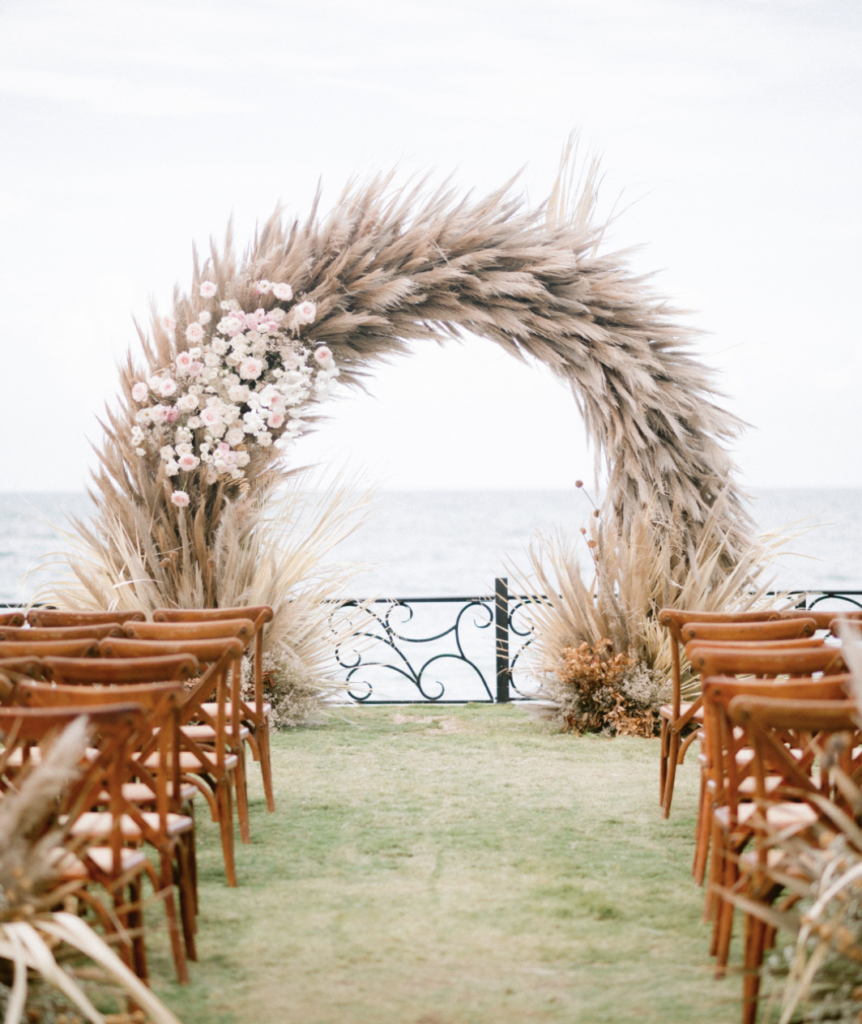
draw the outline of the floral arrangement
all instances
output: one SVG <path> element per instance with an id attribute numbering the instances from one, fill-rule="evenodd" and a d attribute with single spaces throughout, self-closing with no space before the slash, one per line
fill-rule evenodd
<path id="1" fill-rule="evenodd" d="M 179 346 L 173 362 L 132 385 L 132 399 L 140 405 L 130 439 L 140 458 L 158 449 L 166 476 L 174 478 L 194 472 L 203 464 L 210 484 L 221 478 L 241 481 L 250 462 L 249 445 L 268 448 L 277 440 L 292 441 L 302 432 L 309 405 L 327 398 L 338 371 L 330 349 L 321 343 L 312 350 L 301 342 L 302 328 L 315 322 L 317 305 L 308 299 L 288 305 L 295 296 L 289 283 L 258 280 L 253 290 L 276 301 L 268 307 L 245 312 L 236 299 L 218 300 L 216 283 L 206 280 L 199 285 L 200 298 L 209 303 L 183 330 L 187 349 Z M 189 494 L 182 488 L 173 490 L 171 502 L 181 508 L 189 506 Z M 160 326 L 176 341 L 177 320 L 163 316 Z"/>

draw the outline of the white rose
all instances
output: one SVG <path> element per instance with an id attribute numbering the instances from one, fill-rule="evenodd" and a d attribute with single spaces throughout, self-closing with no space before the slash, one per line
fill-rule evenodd
<path id="1" fill-rule="evenodd" d="M 237 452 L 237 466 L 242 467 L 247 466 L 250 461 L 250 455 L 246 452 Z"/>
<path id="2" fill-rule="evenodd" d="M 190 443 L 186 442 L 184 443 L 178 443 L 176 446 L 176 454 L 179 456 L 190 454 L 193 454 L 193 447 Z"/>
<path id="3" fill-rule="evenodd" d="M 272 292 L 275 298 L 281 301 L 290 301 L 293 297 L 293 291 L 291 286 L 286 283 L 278 283 L 273 285 Z"/>
<path id="4" fill-rule="evenodd" d="M 167 476 L 172 477 L 178 475 L 179 471 L 179 466 L 177 462 L 173 460 L 170 461 L 165 464 L 165 472 Z"/>
<path id="5" fill-rule="evenodd" d="M 177 388 L 176 382 L 171 378 L 164 378 L 160 383 L 158 388 L 159 394 L 163 397 L 168 397 L 172 395 L 176 392 Z"/>
<path id="6" fill-rule="evenodd" d="M 201 283 L 199 290 L 201 297 L 208 298 L 215 296 L 217 289 L 215 283 L 207 281 Z"/>
<path id="7" fill-rule="evenodd" d="M 208 351 L 204 357 L 204 362 L 206 366 L 212 368 L 220 365 L 221 360 L 218 354 L 212 351 Z"/>
<path id="8" fill-rule="evenodd" d="M 186 327 L 185 336 L 188 341 L 194 343 L 199 342 L 204 338 L 205 334 L 204 330 L 201 324 L 196 322 L 192 322 Z"/>
<path id="9" fill-rule="evenodd" d="M 198 322 L 203 325 L 208 324 L 211 320 L 212 316 L 209 311 L 204 310 L 199 313 L 198 318 Z"/>
<path id="10" fill-rule="evenodd" d="M 178 464 L 180 469 L 185 472 L 191 472 L 199 465 L 200 460 L 192 454 L 183 454 L 178 460 Z"/>
<path id="11" fill-rule="evenodd" d="M 135 401 L 140 403 L 146 401 L 148 397 L 149 389 L 146 383 L 142 382 L 137 382 L 132 389 L 132 397 Z"/>
<path id="12" fill-rule="evenodd" d="M 316 318 L 317 308 L 315 303 L 309 300 L 307 300 L 296 305 L 293 310 L 293 314 L 294 320 L 297 325 L 305 325 L 312 324 Z"/>
<path id="13" fill-rule="evenodd" d="M 225 438 L 226 443 L 234 447 L 242 443 L 244 438 L 244 431 L 239 426 L 234 426 L 226 433 Z"/>
<path id="14" fill-rule="evenodd" d="M 241 363 L 239 367 L 239 374 L 241 378 L 255 380 L 262 374 L 265 365 L 259 360 L 255 358 L 246 358 Z"/>
<path id="15" fill-rule="evenodd" d="M 208 406 L 202 410 L 199 419 L 206 427 L 211 428 L 221 423 L 221 416 L 219 412 L 216 408 Z"/>

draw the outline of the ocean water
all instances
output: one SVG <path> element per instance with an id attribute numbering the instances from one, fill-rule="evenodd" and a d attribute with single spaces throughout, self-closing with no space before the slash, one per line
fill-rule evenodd
<path id="1" fill-rule="evenodd" d="M 421 597 L 490 594 L 495 576 L 507 575 L 510 565 L 526 566 L 525 550 L 535 532 L 551 533 L 561 527 L 575 535 L 593 508 L 584 489 L 567 491 L 488 491 L 380 492 L 375 500 L 376 516 L 334 550 L 333 558 L 372 566 L 356 577 L 351 596 Z M 787 527 L 792 535 L 776 569 L 777 588 L 862 590 L 862 490 L 755 490 L 751 510 L 764 533 Z M 68 546 L 56 528 L 67 529 L 70 515 L 86 519 L 92 508 L 85 493 L 0 494 L 0 603 L 26 602 L 60 567 L 51 560 Z"/>
<path id="2" fill-rule="evenodd" d="M 548 534 L 562 527 L 574 535 L 593 509 L 584 490 L 568 491 L 380 492 L 375 501 L 376 515 L 332 552 L 333 560 L 362 563 L 369 568 L 355 577 L 348 598 L 474 597 L 493 594 L 495 576 L 512 576 L 511 566 L 526 568 L 525 548 L 537 531 Z M 488 700 L 495 691 L 495 637 L 490 603 L 477 604 L 462 612 L 456 643 L 453 627 L 460 605 L 419 602 L 409 609 L 379 604 L 373 606 L 378 619 L 356 619 L 356 630 L 395 640 L 394 646 L 365 640 L 341 650 L 340 678 L 350 683 L 354 697 L 396 701 L 417 700 L 417 678 L 427 696 L 449 700 Z M 763 532 L 785 528 L 792 536 L 776 569 L 775 589 L 862 590 L 862 490 L 764 490 L 755 494 L 752 508 Z M 58 555 L 67 545 L 55 527 L 68 528 L 68 516 L 87 517 L 91 510 L 90 499 L 83 493 L 44 493 L 25 495 L 0 494 L 0 603 L 22 603 L 33 597 L 39 584 L 59 573 Z M 536 687 L 525 658 L 515 670 L 513 684 L 524 693 Z M 582 549 L 585 574 L 590 562 Z M 440 633 L 442 639 L 425 642 Z"/>

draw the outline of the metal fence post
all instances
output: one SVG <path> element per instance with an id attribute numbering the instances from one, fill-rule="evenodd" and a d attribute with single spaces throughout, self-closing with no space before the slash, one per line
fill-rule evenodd
<path id="1" fill-rule="evenodd" d="M 509 682 L 510 678 L 509 655 L 509 601 L 508 582 L 507 578 L 495 578 L 495 610 L 497 703 L 509 702 L 510 698 Z"/>

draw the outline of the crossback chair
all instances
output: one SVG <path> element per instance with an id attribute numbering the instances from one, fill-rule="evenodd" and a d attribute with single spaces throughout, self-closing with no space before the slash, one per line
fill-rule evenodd
<path id="1" fill-rule="evenodd" d="M 241 720 L 251 729 L 249 742 L 254 759 L 259 761 L 267 807 L 270 812 L 274 812 L 275 806 L 271 760 L 270 729 L 271 703 L 264 701 L 263 645 L 265 625 L 273 620 L 273 609 L 269 606 L 243 606 L 214 609 L 156 609 L 153 613 L 153 622 L 179 623 L 210 622 L 239 619 L 251 619 L 254 625 L 253 676 L 254 693 L 252 702 L 242 699 L 240 705 Z"/>
<path id="2" fill-rule="evenodd" d="M 208 640 L 146 641 L 127 638 L 106 638 L 99 642 L 103 666 L 113 662 L 120 666 L 127 660 L 169 655 L 193 655 L 201 666 L 201 674 L 187 683 L 180 715 L 182 745 L 179 756 L 182 779 L 197 786 L 209 805 L 212 818 L 220 827 L 226 877 L 228 886 L 237 886 L 233 830 L 233 793 L 237 792 L 238 814 L 246 813 L 244 834 L 248 834 L 247 806 L 242 759 L 242 739 L 236 701 L 230 702 L 231 691 L 239 688 L 238 674 L 233 670 L 242 654 L 243 640 L 231 638 L 216 638 Z M 240 829 L 243 834 L 243 820 L 240 816 Z"/>
<path id="3" fill-rule="evenodd" d="M 143 611 L 86 611 L 62 610 L 42 608 L 33 608 L 27 614 L 26 618 L 29 625 L 36 627 L 61 627 L 123 623 L 131 621 L 141 621 L 145 619 Z"/>
<path id="4" fill-rule="evenodd" d="M 250 831 L 246 785 L 245 744 L 251 748 L 253 757 L 262 764 L 264 776 L 270 777 L 268 746 L 268 729 L 266 735 L 265 758 L 261 756 L 261 745 L 251 725 L 244 721 L 241 679 L 242 675 L 241 657 L 233 665 L 233 683 L 226 713 L 229 726 L 229 738 L 233 750 L 241 758 L 236 780 L 242 783 L 242 789 L 237 792 L 237 806 L 241 838 L 244 843 L 250 842 Z M 245 650 L 255 636 L 255 624 L 249 619 L 218 619 L 213 620 L 173 623 L 169 622 L 133 623 L 123 628 L 126 636 L 134 639 L 172 642 L 233 637 L 242 641 Z M 206 738 L 199 728 L 199 738 Z M 205 709 L 212 715 L 215 709 Z"/>
<path id="5" fill-rule="evenodd" d="M 717 896 L 718 887 L 731 890 L 739 877 L 739 855 L 752 837 L 756 790 L 752 776 L 753 750 L 747 745 L 744 733 L 731 722 L 728 709 L 732 700 L 738 697 L 774 697 L 781 700 L 808 699 L 843 701 L 846 697 L 847 675 L 817 678 L 791 678 L 781 682 L 770 679 L 738 679 L 731 677 L 707 677 L 703 687 L 704 703 L 705 767 L 707 797 L 702 819 L 711 834 L 713 852 L 706 906 L 714 919 L 712 952 L 716 957 L 718 975 L 726 968 L 733 921 L 733 904 Z M 787 789 L 781 776 L 771 775 L 762 783 L 770 795 L 769 824 L 775 828 L 803 828 L 812 825 L 811 809 Z M 796 748 L 793 736 L 782 736 L 787 760 L 794 763 L 799 774 L 809 775 L 813 766 L 811 748 Z"/>
<path id="6" fill-rule="evenodd" d="M 43 750 L 73 721 L 86 712 L 89 746 L 79 765 L 78 777 L 64 788 L 48 827 L 61 829 L 65 849 L 59 848 L 54 862 L 61 887 L 58 896 L 73 886 L 78 896 L 93 910 L 108 934 L 115 934 L 120 941 L 119 952 L 123 960 L 144 980 L 148 976 L 142 930 L 143 924 L 141 890 L 142 877 L 147 874 L 158 892 L 158 878 L 143 852 L 127 849 L 123 844 L 119 814 L 112 815 L 108 847 L 85 852 L 81 858 L 83 838 L 73 838 L 71 834 L 76 822 L 97 801 L 105 785 L 115 788 L 120 784 L 125 749 L 142 724 L 144 712 L 140 705 L 128 702 L 116 703 L 110 706 L 33 708 L 20 706 L 0 708 L 0 734 L 4 741 L 0 774 L 0 793 L 18 787 L 24 773 L 40 761 Z M 87 883 L 101 875 L 107 882 L 112 875 L 115 882 L 105 886 L 114 903 L 113 914 L 87 889 Z"/>
<path id="7" fill-rule="evenodd" d="M 753 819 L 755 849 L 751 857 L 742 859 L 744 892 L 748 899 L 771 904 L 784 888 L 776 880 L 775 866 L 779 867 L 785 875 L 792 874 L 792 865 L 784 864 L 782 852 L 775 844 L 776 830 L 769 827 L 769 813 L 780 790 L 768 784 L 770 779 L 781 778 L 782 785 L 802 800 L 828 830 L 833 823 L 823 820 L 822 806 L 814 797 L 830 799 L 840 804 L 841 800 L 832 783 L 831 772 L 823 758 L 832 736 L 841 733 L 843 742 L 838 745 L 840 766 L 848 775 L 853 773 L 852 752 L 859 740 L 858 706 L 851 700 L 793 699 L 773 696 L 739 695 L 731 700 L 728 710 L 730 722 L 744 734 L 744 740 L 754 752 L 753 765 L 758 813 Z M 759 992 L 760 972 L 765 950 L 775 944 L 775 930 L 756 914 L 745 913 L 743 1024 L 755 1024 Z M 819 777 L 808 771 L 789 752 L 784 738 L 792 734 L 808 760 L 821 759 Z"/>
<path id="8" fill-rule="evenodd" d="M 194 818 L 180 812 L 180 780 L 178 760 L 174 755 L 179 745 L 179 710 L 184 687 L 178 682 L 133 683 L 116 687 L 47 684 L 30 682 L 18 685 L 17 698 L 23 706 L 54 709 L 75 708 L 84 713 L 92 706 L 126 705 L 131 701 L 143 711 L 133 736 L 122 746 L 115 771 L 105 774 L 102 787 L 92 795 L 88 807 L 77 816 L 70 833 L 87 843 L 86 863 L 90 876 L 112 893 L 123 887 L 130 855 L 126 843 L 137 847 L 147 843 L 160 854 L 160 875 L 152 879 L 155 892 L 164 900 L 173 955 L 179 983 L 188 983 L 186 956 L 196 959 L 194 943 L 195 875 L 191 862 Z M 179 892 L 183 937 L 180 937 L 174 895 L 175 878 Z M 135 797 L 142 786 L 153 797 L 143 804 Z"/>
<path id="9" fill-rule="evenodd" d="M 663 817 L 669 817 L 672 803 L 677 766 L 682 763 L 690 744 L 685 744 L 683 736 L 698 715 L 701 705 L 700 698 L 683 702 L 680 650 L 695 632 L 706 632 L 715 642 L 744 641 L 778 641 L 812 636 L 815 630 L 814 619 L 781 620 L 779 612 L 751 612 L 732 614 L 704 613 L 664 609 L 659 614 L 659 621 L 668 629 L 671 637 L 672 671 L 671 677 L 672 691 L 671 702 L 660 707 L 661 732 L 660 761 L 660 801 Z"/>

